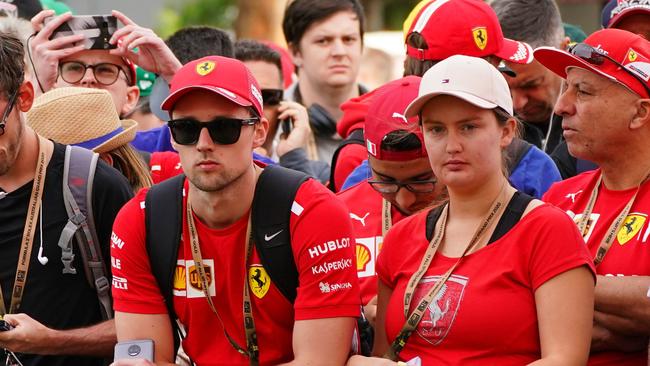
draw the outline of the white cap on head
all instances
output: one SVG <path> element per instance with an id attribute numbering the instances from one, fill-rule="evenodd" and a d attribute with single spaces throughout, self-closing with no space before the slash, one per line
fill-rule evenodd
<path id="1" fill-rule="evenodd" d="M 425 72 L 420 83 L 418 97 L 409 104 L 404 114 L 408 118 L 418 114 L 426 103 L 434 97 L 440 95 L 449 95 L 454 96 L 483 109 L 492 109 L 499 107 L 513 116 L 513 103 L 508 84 L 502 74 L 488 62 L 481 58 L 459 55 L 454 55 L 438 63 Z"/>

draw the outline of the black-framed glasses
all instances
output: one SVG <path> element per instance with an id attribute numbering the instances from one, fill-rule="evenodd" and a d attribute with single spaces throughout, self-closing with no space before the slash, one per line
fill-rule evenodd
<path id="1" fill-rule="evenodd" d="M 89 68 L 93 71 L 93 75 L 96 81 L 100 84 L 106 86 L 114 84 L 118 79 L 120 71 L 124 73 L 127 83 L 130 84 L 129 77 L 124 69 L 118 65 L 111 63 L 100 63 L 93 65 L 88 65 L 78 61 L 67 61 L 59 64 L 59 76 L 65 81 L 70 84 L 74 84 L 80 82 Z"/>
<path id="2" fill-rule="evenodd" d="M 0 121 L 0 136 L 4 135 L 5 131 L 6 121 L 15 104 L 16 98 L 18 94 L 18 88 L 10 97 L 4 111 L 2 115 L 2 119 Z"/>
<path id="3" fill-rule="evenodd" d="M 403 187 L 413 193 L 419 194 L 424 193 L 430 193 L 434 191 L 437 180 L 433 179 L 429 180 L 407 181 L 392 181 L 372 180 L 368 180 L 368 182 L 377 192 L 385 194 L 395 194 Z"/>
<path id="4" fill-rule="evenodd" d="M 264 106 L 275 106 L 279 104 L 283 99 L 283 95 L 284 91 L 281 89 L 261 89 L 262 98 Z"/>
<path id="5" fill-rule="evenodd" d="M 640 82 L 650 97 L 650 89 L 644 80 L 620 63 L 600 50 L 586 43 L 578 43 L 569 47 L 568 52 L 593 65 L 602 65 L 605 59 L 609 60 Z"/>
<path id="6" fill-rule="evenodd" d="M 203 128 L 207 128 L 210 136 L 214 142 L 223 145 L 228 145 L 236 143 L 239 139 L 241 132 L 242 126 L 249 125 L 253 125 L 259 121 L 258 117 L 244 119 L 240 119 L 227 117 L 219 117 L 207 122 L 201 122 L 191 118 L 186 118 L 171 120 L 168 123 L 172 136 L 175 142 L 181 145 L 193 145 L 197 143 L 201 132 Z"/>

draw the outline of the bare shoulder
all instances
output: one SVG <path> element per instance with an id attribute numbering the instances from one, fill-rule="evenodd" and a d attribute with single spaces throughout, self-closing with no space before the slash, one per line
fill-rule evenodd
<path id="1" fill-rule="evenodd" d="M 528 205 L 524 211 L 523 215 L 521 216 L 523 217 L 530 213 L 530 212 L 536 208 L 545 204 L 546 203 L 538 199 L 533 199 Z"/>

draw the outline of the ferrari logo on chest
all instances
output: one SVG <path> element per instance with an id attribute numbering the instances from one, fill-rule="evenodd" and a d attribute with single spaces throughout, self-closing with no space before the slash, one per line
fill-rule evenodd
<path id="1" fill-rule="evenodd" d="M 480 50 L 484 50 L 486 48 L 488 40 L 488 36 L 486 27 L 477 27 L 472 30 L 473 36 L 474 41 L 476 45 Z"/>
<path id="2" fill-rule="evenodd" d="M 262 299 L 267 293 L 270 287 L 271 282 L 270 278 L 264 268 L 260 265 L 252 265 L 249 267 L 248 276 L 249 286 L 251 291 L 257 298 Z"/>
<path id="3" fill-rule="evenodd" d="M 637 214 L 633 214 L 627 216 L 617 235 L 617 238 L 620 245 L 624 245 L 638 234 L 643 227 L 646 221 L 646 217 L 642 215 Z"/>
<path id="4" fill-rule="evenodd" d="M 201 76 L 205 76 L 209 74 L 213 71 L 215 67 L 215 63 L 212 61 L 206 61 L 201 63 L 197 64 L 196 68 L 196 72 Z"/>

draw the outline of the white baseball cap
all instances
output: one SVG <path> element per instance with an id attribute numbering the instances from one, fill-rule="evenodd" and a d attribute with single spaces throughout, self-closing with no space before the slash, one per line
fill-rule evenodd
<path id="1" fill-rule="evenodd" d="M 404 114 L 406 118 L 418 115 L 425 104 L 434 97 L 440 95 L 449 95 L 454 96 L 483 109 L 492 109 L 499 107 L 513 116 L 513 103 L 508 84 L 502 74 L 493 66 L 484 59 L 461 55 L 454 55 L 436 64 L 425 73 L 420 84 L 418 97 L 409 104 Z"/>

